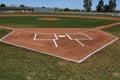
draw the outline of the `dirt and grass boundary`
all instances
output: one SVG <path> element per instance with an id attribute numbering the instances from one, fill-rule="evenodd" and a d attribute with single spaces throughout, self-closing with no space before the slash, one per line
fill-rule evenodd
<path id="1" fill-rule="evenodd" d="M 101 26 L 96 28 L 90 29 L 90 31 L 93 30 L 97 30 L 104 29 L 110 27 L 115 26 L 120 24 L 120 22 L 115 23 L 104 26 Z M 83 59 L 79 61 L 74 61 L 76 62 L 82 62 L 83 61 L 90 56 L 96 52 L 100 50 L 109 45 L 118 39 L 116 36 L 116 39 L 115 39 L 101 48 L 100 48 L 93 52 L 89 55 Z M 114 18 L 116 19 L 112 18 L 107 18 L 95 17 L 91 16 L 93 17 L 90 17 L 86 16 L 88 17 L 82 16 L 77 17 L 79 16 L 72 16 L 71 17 L 78 18 L 97 18 L 95 19 L 99 18 L 97 19 L 103 19 L 108 20 L 106 19 L 113 20 L 117 20 L 118 22 L 119 18 Z M 1 25 L 1 28 L 13 30 L 20 30 L 16 28 L 17 29 L 13 28 L 3 27 Z M 8 42 L 2 41 L 2 40 L 8 36 L 9 36 L 9 34 L 7 35 L 1 39 L 1 41 L 6 43 L 11 44 L 16 46 L 16 44 L 13 44 Z M 71 16 L 65 16 L 64 17 L 70 17 Z M 35 51 L 37 50 L 31 49 L 29 50 L 33 50 Z M 21 16 L 23 15 L 19 15 L 17 16 Z M 47 16 L 51 16 L 49 15 L 47 15 Z M 61 17 L 63 17 L 64 16 L 60 16 Z M 26 16 L 25 14 L 24 16 Z M 88 29 L 87 31 L 89 31 Z M 24 47 L 23 45 L 22 47 Z M 29 49 L 28 47 L 27 49 Z M 67 60 L 69 60 L 68 58 Z M 71 60 L 73 61 L 75 60 Z M 16 15 L 15 14 L 15 16 L 16 16 Z M 29 16 L 30 16 L 30 15 L 29 14 Z M 35 15 L 34 14 L 34 16 L 35 16 Z M 37 16 L 38 16 L 38 15 L 37 14 Z M 58 15 L 57 14 L 57 16 L 58 16 Z M 84 32 L 84 31 L 83 30 L 83 32 Z M 11 34 L 11 33 L 10 32 L 10 34 Z M 18 46 L 18 45 L 17 44 L 17 46 Z M 21 47 L 21 46 L 20 45 L 20 47 Z M 65 58 L 64 57 L 64 59 L 65 59 Z M 45 16 L 46 16 L 46 15 L 45 15 Z"/>

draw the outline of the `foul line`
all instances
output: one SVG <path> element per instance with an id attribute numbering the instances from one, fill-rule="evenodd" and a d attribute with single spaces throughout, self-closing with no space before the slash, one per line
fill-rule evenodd
<path id="1" fill-rule="evenodd" d="M 22 48 L 26 49 L 37 52 L 44 54 L 45 54 L 56 57 L 66 60 L 74 62 L 77 62 L 80 63 L 76 60 L 70 59 L 56 55 L 54 55 L 54 54 L 42 51 L 41 51 L 34 49 L 22 46 L 12 43 L 5 41 L 0 41 L 1 42 L 11 45 Z"/>
<path id="2" fill-rule="evenodd" d="M 41 51 L 30 48 L 22 46 L 12 43 L 5 41 L 2 40 L 4 39 L 8 36 L 14 32 L 16 31 L 13 31 L 11 32 L 2 38 L 0 39 L 0 43 L 1 42 L 12 45 L 23 48 L 34 51 L 46 54 L 57 57 L 67 60 L 79 63 L 82 62 L 88 58 L 95 53 L 99 51 L 107 46 L 111 44 L 120 38 L 117 37 L 112 35 L 105 32 L 103 33 L 105 33 L 112 36 L 116 38 L 115 40 L 114 38 L 114 40 L 99 48 L 91 53 L 87 56 L 80 60 L 75 60 L 63 57 L 57 55 L 53 55 L 53 54 Z M 53 41 L 56 43 L 56 40 Z M 100 29 L 100 31 L 101 31 L 101 30 Z M 103 32 L 103 31 L 102 30 L 102 32 Z M 57 46 L 57 45 L 56 44 L 56 46 Z"/>
<path id="3" fill-rule="evenodd" d="M 1 41 L 16 31 L 14 29 L 13 31 L 9 33 L 0 39 L 0 41 Z"/>
<path id="4" fill-rule="evenodd" d="M 99 31 L 112 37 L 119 38 L 109 33 L 99 30 L 97 31 Z"/>
<path id="5" fill-rule="evenodd" d="M 87 56 L 82 59 L 76 62 L 80 63 L 87 59 L 88 58 L 95 53 L 99 51 L 107 46 L 111 44 L 120 38 L 118 38 L 117 36 L 117 38 L 103 46 L 94 51 Z"/>
<path id="6" fill-rule="evenodd" d="M 99 51 L 107 46 L 111 44 L 120 38 L 116 38 L 116 39 L 112 41 L 100 48 L 99 48 L 93 52 L 91 53 L 87 56 L 80 60 L 76 60 L 70 59 L 56 55 L 54 55 L 51 53 L 49 53 L 37 50 L 30 48 L 22 46 L 12 43 L 5 41 L 0 41 L 1 42 L 12 45 L 18 47 L 24 48 L 30 50 L 42 53 L 53 56 L 58 57 L 62 59 L 65 59 L 66 60 L 75 62 L 80 63 L 82 62 L 91 56 L 95 53 Z"/>

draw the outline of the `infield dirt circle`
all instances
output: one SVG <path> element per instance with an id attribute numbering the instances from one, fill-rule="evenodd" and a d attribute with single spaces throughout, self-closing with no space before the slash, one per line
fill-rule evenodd
<path id="1" fill-rule="evenodd" d="M 52 21 L 61 20 L 59 18 L 37 18 L 37 20 L 43 20 L 48 21 Z"/>

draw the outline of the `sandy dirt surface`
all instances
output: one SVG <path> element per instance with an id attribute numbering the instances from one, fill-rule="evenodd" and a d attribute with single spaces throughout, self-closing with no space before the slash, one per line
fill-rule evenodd
<path id="1" fill-rule="evenodd" d="M 78 62 L 82 60 L 86 57 L 102 47 L 103 47 L 107 44 L 116 39 L 116 37 L 108 34 L 99 30 L 94 30 L 82 29 L 78 28 L 80 29 L 65 29 L 61 28 L 57 29 L 53 28 L 55 29 L 49 28 L 51 29 L 45 28 L 33 28 L 35 29 L 23 28 L 22 30 L 22 27 L 19 31 L 19 29 L 13 30 L 16 32 L 14 32 L 2 40 L 4 42 L 10 43 L 14 45 L 22 46 L 26 48 L 33 49 L 40 52 L 46 53 L 50 55 L 52 55 L 58 57 L 65 58 L 65 59 Z M 37 33 L 36 39 L 34 41 L 35 35 Z M 59 35 L 64 35 L 64 37 L 59 37 Z M 55 45 L 54 40 L 57 44 L 57 48 Z M 57 38 L 56 40 L 55 36 L 56 34 Z M 43 39 L 44 40 L 39 40 L 39 39 Z M 49 35 L 46 34 L 50 33 L 49 34 Z M 66 35 L 68 34 L 69 36 Z M 83 32 L 84 31 L 86 32 Z M 47 40 L 48 39 L 50 40 Z"/>
<path id="2" fill-rule="evenodd" d="M 37 18 L 37 20 L 43 20 L 48 21 L 52 21 L 61 20 L 58 18 L 51 18 L 47 17 L 49 18 Z"/>
<path id="3" fill-rule="evenodd" d="M 120 22 L 116 22 L 118 23 L 115 23 L 103 26 L 99 26 L 96 28 L 89 28 L 91 29 L 85 28 L 12 28 L 4 26 L 0 26 L 1 29 L 8 29 L 12 30 L 12 32 L 3 37 L 0 41 L 5 43 L 14 45 L 20 47 L 26 48 L 32 50 L 44 53 L 50 55 L 62 58 L 68 60 L 76 62 L 81 62 L 83 61 L 90 56 L 96 52 L 107 46 L 112 43 L 118 39 L 117 37 L 102 31 L 100 30 L 103 29 L 117 25 L 120 25 Z M 109 17 L 109 18 L 93 16 L 71 16 L 59 15 L 55 15 L 54 16 L 59 17 L 66 17 L 83 18 L 92 18 L 110 20 L 114 20 L 119 21 L 120 19 L 120 18 L 113 18 Z M 2 15 L 0 13 L 0 16 L 44 16 L 42 15 L 10 15 L 12 14 Z M 54 15 L 46 15 L 47 16 L 52 16 Z"/>
<path id="4" fill-rule="evenodd" d="M 120 18 L 116 17 L 109 17 L 95 16 L 80 16 L 76 15 L 78 16 L 65 15 L 51 15 L 53 14 L 49 15 L 46 15 L 42 14 L 44 15 L 36 14 L 0 14 L 1 17 L 8 16 L 45 16 L 58 17 L 63 17 L 76 18 L 87 18 L 98 19 L 109 20 L 120 21 Z"/>

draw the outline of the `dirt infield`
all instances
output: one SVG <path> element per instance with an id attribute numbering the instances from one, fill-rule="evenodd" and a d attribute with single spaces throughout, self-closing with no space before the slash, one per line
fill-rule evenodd
<path id="1" fill-rule="evenodd" d="M 32 50 L 44 53 L 50 55 L 66 59 L 67 60 L 68 60 L 76 62 L 81 62 L 94 53 L 98 51 L 118 39 L 118 38 L 114 36 L 99 30 L 94 30 L 96 29 L 91 30 L 83 28 L 67 29 L 61 28 L 41 28 L 43 29 L 37 28 L 23 28 L 17 29 L 16 27 L 11 33 L 4 37 L 3 37 L 1 41 L 5 43 L 14 45 L 20 47 L 26 48 Z"/>
<path id="2" fill-rule="evenodd" d="M 48 21 L 52 21 L 61 20 L 59 18 L 37 18 L 37 20 L 43 20 Z"/>
<path id="3" fill-rule="evenodd" d="M 115 23 L 103 26 L 100 26 L 96 28 L 89 28 L 91 29 L 85 28 L 11 28 L 3 26 L 0 26 L 1 29 L 9 29 L 13 31 L 2 38 L 0 40 L 2 42 L 16 46 L 24 48 L 35 51 L 44 53 L 50 55 L 58 57 L 71 61 L 77 62 L 81 62 L 88 58 L 89 57 L 96 52 L 100 50 L 109 45 L 118 39 L 117 37 L 102 31 L 100 30 L 103 29 L 117 25 L 119 25 L 120 23 L 120 22 L 116 22 L 118 23 Z M 119 21 L 120 19 L 120 18 L 110 18 L 87 16 L 73 16 L 70 17 L 82 18 L 93 18 L 109 20 L 115 20 Z M 59 18 L 60 17 L 64 17 L 62 16 L 64 15 L 59 15 Z M 71 16 L 64 16 L 65 17 L 69 17 Z M 0 16 L 4 16 L 5 15 L 0 15 Z M 22 16 L 24 15 L 20 15 L 18 16 Z M 26 16 L 30 16 L 32 15 L 28 15 Z M 35 15 L 33 16 L 37 16 L 39 15 Z M 47 15 L 45 16 L 49 16 L 51 15 Z M 54 15 L 57 17 L 58 15 Z M 11 16 L 13 16 L 12 14 Z"/>

